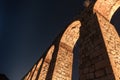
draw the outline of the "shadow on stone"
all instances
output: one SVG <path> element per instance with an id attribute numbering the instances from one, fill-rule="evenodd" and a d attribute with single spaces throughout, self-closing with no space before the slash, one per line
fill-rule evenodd
<path id="1" fill-rule="evenodd" d="M 95 80 L 95 79 L 102 80 L 115 80 L 115 76 L 114 76 L 110 61 L 108 55 L 107 49 L 106 48 L 105 43 L 103 39 L 102 33 L 100 27 L 98 19 L 96 14 L 93 13 L 93 6 L 90 6 L 88 10 L 87 8 L 84 13 L 84 14 L 77 19 L 80 20 L 81 24 L 80 31 L 80 36 L 75 45 L 73 53 L 74 55 L 73 63 L 73 67 L 72 80 Z M 78 77 L 80 78 L 78 79 L 79 78 L 76 79 L 76 74 L 77 76 Z M 78 64 L 80 65 L 77 65 Z"/>

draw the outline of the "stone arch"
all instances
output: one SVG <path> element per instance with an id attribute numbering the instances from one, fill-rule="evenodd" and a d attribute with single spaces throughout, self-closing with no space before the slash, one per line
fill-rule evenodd
<path id="1" fill-rule="evenodd" d="M 48 71 L 48 67 L 49 68 L 52 57 L 55 47 L 53 44 L 48 51 L 44 60 L 41 71 L 40 70 L 40 74 L 38 80 L 42 80 L 45 79 Z"/>
<path id="2" fill-rule="evenodd" d="M 24 80 L 28 80 L 29 76 L 30 76 L 30 72 L 29 71 L 27 75 L 24 79 Z"/>
<path id="3" fill-rule="evenodd" d="M 31 80 L 35 70 L 36 66 L 36 64 L 35 64 L 32 69 L 28 74 L 26 78 L 23 80 Z"/>
<path id="4" fill-rule="evenodd" d="M 120 1 L 117 1 L 113 7 L 111 9 L 109 17 L 109 21 L 111 21 L 112 17 L 117 10 L 119 9 L 120 5 Z"/>
<path id="5" fill-rule="evenodd" d="M 63 34 L 62 38 L 61 38 L 60 42 L 64 43 L 72 48 L 73 48 L 76 42 L 79 37 L 79 30 L 81 25 L 80 21 L 76 20 L 78 21 L 75 21 L 71 23 Z"/>
<path id="6" fill-rule="evenodd" d="M 76 48 L 77 44 L 76 46 L 77 43 L 76 43 L 80 36 L 80 32 L 81 22 L 77 20 L 77 21 L 72 22 L 68 27 L 64 33 L 62 37 L 60 42 L 63 43 L 65 43 L 67 45 L 65 49 L 67 50 L 65 51 L 69 51 L 67 53 L 69 54 L 67 55 L 68 57 L 67 56 L 68 60 L 69 60 L 69 55 L 72 55 L 70 57 L 72 58 L 70 60 L 72 61 L 67 61 L 67 62 L 73 64 L 71 65 L 70 65 L 69 69 L 71 70 L 69 72 L 71 76 L 70 77 L 71 80 L 78 80 L 79 77 L 78 76 L 79 72 L 78 71 L 79 66 L 78 68 L 78 51 L 76 54 Z"/>
<path id="7" fill-rule="evenodd" d="M 94 7 L 94 11 L 97 12 L 103 16 L 110 22 L 112 17 L 115 12 L 120 6 L 120 0 L 97 0 Z"/>
<path id="8" fill-rule="evenodd" d="M 62 36 L 59 44 L 59 49 L 57 55 L 57 57 L 54 70 L 52 78 L 52 80 L 56 79 L 63 80 L 73 80 L 71 79 L 72 77 L 72 73 L 73 59 L 73 50 L 77 40 L 78 40 L 79 36 L 80 33 L 79 33 L 81 24 L 79 20 L 75 20 L 77 21 L 72 22 L 65 31 Z"/>
<path id="9" fill-rule="evenodd" d="M 113 26 L 114 25 L 115 28 L 119 36 L 120 34 L 120 6 L 113 15 L 110 22 Z"/>
<path id="10" fill-rule="evenodd" d="M 52 55 L 54 51 L 55 47 L 56 46 L 52 45 L 47 54 L 45 58 L 45 61 L 49 63 L 50 63 L 51 59 L 52 59 Z"/>
<path id="11" fill-rule="evenodd" d="M 41 58 L 40 61 L 33 66 L 31 71 L 27 73 L 26 78 L 25 76 L 24 80 L 35 80 L 39 69 L 41 64 L 42 64 L 43 58 Z"/>
<path id="12" fill-rule="evenodd" d="M 35 80 L 37 76 L 39 70 L 43 60 L 43 58 L 41 58 L 39 62 L 38 62 L 35 70 L 33 75 L 32 80 Z"/>
<path id="13" fill-rule="evenodd" d="M 119 80 L 120 78 L 120 64 L 117 63 L 120 62 L 120 59 L 115 57 L 119 57 L 120 55 L 117 53 L 120 53 L 120 49 L 119 51 L 120 47 L 119 48 L 120 40 L 119 42 L 120 38 L 115 29 L 115 26 L 111 25 L 110 22 L 113 16 L 118 9 L 119 9 L 120 5 L 120 0 L 98 0 L 95 5 L 94 8 L 95 11 L 98 17 L 98 19 L 100 27 L 104 41 L 104 43 L 106 47 L 107 55 L 109 59 L 111 66 L 112 71 L 113 69 L 112 73 L 114 78 L 114 80 Z"/>
<path id="14" fill-rule="evenodd" d="M 46 78 L 46 75 L 52 58 L 53 52 L 54 52 L 54 48 L 56 47 L 53 45 L 50 48 L 47 53 L 45 59 L 43 60 L 43 58 L 40 59 L 39 62 L 38 62 L 32 67 L 32 70 L 30 72 L 29 71 L 25 78 L 24 78 L 24 80 L 36 80 L 36 78 L 38 74 L 38 72 L 42 63 L 43 62 L 42 68 L 40 72 L 40 74 L 38 80 L 42 80 Z M 44 61 L 44 62 L 43 61 Z"/>

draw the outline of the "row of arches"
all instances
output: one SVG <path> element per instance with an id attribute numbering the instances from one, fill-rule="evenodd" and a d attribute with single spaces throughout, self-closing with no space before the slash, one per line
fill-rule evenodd
<path id="1" fill-rule="evenodd" d="M 54 52 L 55 47 L 54 44 L 49 48 L 49 49 L 44 60 L 43 59 L 42 57 L 39 62 L 37 64 L 36 63 L 32 69 L 27 75 L 24 79 L 25 80 L 35 80 L 37 78 L 38 72 L 40 68 L 41 64 L 42 66 L 41 70 L 39 74 L 38 80 L 45 80 L 46 78 L 46 74 L 47 76 L 48 69 L 50 65 L 51 60 Z M 60 41 L 60 43 L 65 43 L 66 45 L 71 47 L 71 50 L 73 48 L 76 42 L 79 37 L 79 31 L 80 25 L 81 27 L 80 21 L 75 21 L 71 24 L 70 24 L 63 34 L 62 37 Z M 59 58 L 59 54 L 62 54 L 60 50 L 62 49 L 59 49 L 58 52 L 57 59 L 55 64 L 55 68 L 53 69 L 55 69 L 53 74 L 57 74 L 56 69 L 61 68 L 56 64 L 59 63 L 58 56 Z M 68 70 L 68 72 L 71 77 L 72 73 L 72 71 L 71 73 L 72 69 L 72 60 L 70 60 L 71 64 L 70 62 L 71 65 L 70 68 L 71 68 L 69 72 Z M 58 75 L 54 76 L 53 75 L 53 80 L 56 76 Z M 73 52 L 69 53 L 67 53 L 71 55 L 72 53 Z M 58 47 L 61 48 L 61 46 Z M 70 56 L 73 57 L 73 56 L 74 55 Z M 65 57 L 67 56 L 62 56 Z M 62 62 L 64 61 L 63 59 Z M 43 61 L 43 66 L 42 64 Z M 69 56 L 68 57 L 69 59 Z M 60 74 L 59 75 L 60 77 Z"/>
<path id="2" fill-rule="evenodd" d="M 70 80 L 73 76 L 72 71 L 73 66 L 72 64 L 74 63 L 74 59 L 73 59 L 75 54 L 73 54 L 74 48 L 76 44 L 76 42 L 80 36 L 80 31 L 81 23 L 78 19 L 77 21 L 72 22 L 64 32 L 60 40 L 58 49 L 56 61 L 52 77 L 52 80 L 56 80 L 57 78 Z M 31 71 L 25 76 L 24 80 L 45 80 L 46 78 L 46 74 L 47 76 L 48 70 L 53 56 L 54 58 L 54 55 L 53 54 L 56 48 L 54 43 L 49 49 L 47 53 L 46 54 L 45 58 L 41 58 L 39 62 L 34 65 Z M 119 0 L 115 2 L 113 3 L 115 4 L 110 4 L 110 6 L 113 5 L 115 5 L 110 9 L 104 9 L 105 11 L 103 12 L 101 8 L 100 10 L 100 7 L 104 7 L 106 2 L 102 1 L 99 0 L 95 3 L 94 10 L 97 12 L 101 13 L 108 21 L 112 23 L 112 21 L 114 17 L 115 14 L 120 13 L 120 8 L 119 10 L 120 5 L 120 1 Z M 65 67 L 61 69 L 61 67 L 65 66 L 65 64 L 66 64 L 69 63 L 67 66 L 69 65 L 69 67 Z M 65 78 L 64 74 L 68 74 L 69 76 Z M 107 12 L 107 10 L 108 10 L 108 14 L 104 14 L 104 12 Z M 61 74 L 61 73 L 65 71 L 65 73 Z M 69 48 L 72 49 L 70 52 Z M 60 73 L 58 70 L 62 70 L 61 71 Z M 104 1 L 109 1 L 107 0 L 106 0 Z M 66 61 L 64 60 L 65 58 L 66 60 Z M 108 8 L 107 6 L 106 8 Z M 41 70 L 40 68 L 41 66 Z M 113 24 L 114 26 L 114 23 Z M 64 46 L 66 47 L 63 47 Z"/>

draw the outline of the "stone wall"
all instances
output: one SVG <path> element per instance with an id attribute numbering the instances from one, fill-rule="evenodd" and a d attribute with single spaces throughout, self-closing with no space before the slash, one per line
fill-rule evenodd
<path id="1" fill-rule="evenodd" d="M 110 20 L 115 11 L 119 8 L 120 4 L 120 0 L 96 0 L 98 1 L 92 3 L 83 11 L 79 17 L 78 17 L 59 35 L 48 49 L 33 67 L 24 77 L 23 80 L 120 80 L 120 38 L 117 32 L 112 24 L 110 24 Z"/>
<path id="2" fill-rule="evenodd" d="M 60 47 L 59 50 L 57 57 L 56 65 L 55 66 L 52 80 L 58 80 L 56 79 L 65 80 L 70 80 L 71 79 L 72 65 L 72 53 L 67 51 L 63 48 Z"/>
<path id="3" fill-rule="evenodd" d="M 104 40 L 107 51 L 107 53 L 109 57 L 110 62 L 112 66 L 112 67 L 116 80 L 120 80 L 120 38 L 118 34 L 113 25 L 109 24 L 109 22 L 99 14 L 97 14 L 100 26 Z"/>
<path id="4" fill-rule="evenodd" d="M 58 80 L 56 79 L 63 80 L 71 80 L 72 74 L 73 60 L 73 54 L 74 56 L 73 51 L 74 45 L 75 45 L 77 40 L 79 37 L 79 30 L 81 23 L 80 25 L 80 21 L 75 21 L 64 31 L 66 32 L 64 32 L 59 44 L 59 49 L 57 54 L 57 58 L 55 66 L 52 80 Z"/>
<path id="5" fill-rule="evenodd" d="M 80 18 L 81 23 L 80 32 L 80 36 L 77 43 L 78 43 L 79 47 L 80 47 L 79 50 L 79 73 L 80 71 L 79 78 L 81 80 L 115 80 L 115 79 L 112 68 L 110 63 L 108 54 L 105 44 L 101 30 L 101 25 L 99 23 L 98 16 L 96 14 L 98 13 L 93 12 L 92 6 L 90 7 L 84 11 L 84 12 Z M 89 15 L 87 14 L 88 12 L 89 14 Z"/>
<path id="6" fill-rule="evenodd" d="M 48 70 L 52 57 L 52 55 L 54 51 L 54 45 L 52 46 L 51 47 L 48 52 L 43 63 L 42 68 L 40 72 L 40 74 L 38 80 L 45 80 Z"/>
<path id="7" fill-rule="evenodd" d="M 94 7 L 95 12 L 97 12 L 104 16 L 108 21 L 110 21 L 112 17 L 112 16 L 115 12 L 120 6 L 120 0 L 97 0 Z"/>

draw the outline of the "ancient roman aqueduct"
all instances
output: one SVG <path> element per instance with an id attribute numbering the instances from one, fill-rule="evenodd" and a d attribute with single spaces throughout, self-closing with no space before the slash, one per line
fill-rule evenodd
<path id="1" fill-rule="evenodd" d="M 58 36 L 49 48 L 45 53 L 38 61 L 38 62 L 34 64 L 33 68 L 24 76 L 23 80 L 75 80 L 120 80 L 120 38 L 115 28 L 110 22 L 111 19 L 113 15 L 117 10 L 120 6 L 120 0 L 98 0 L 94 2 L 93 2 L 82 12 L 80 16 L 75 19 L 67 28 L 67 29 L 60 34 Z"/>

